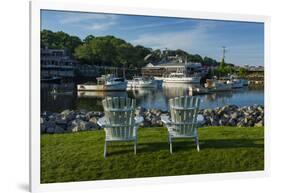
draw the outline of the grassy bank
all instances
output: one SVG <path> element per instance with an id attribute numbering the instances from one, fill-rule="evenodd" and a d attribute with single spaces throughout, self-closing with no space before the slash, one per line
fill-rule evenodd
<path id="1" fill-rule="evenodd" d="M 102 131 L 72 133 L 68 134 L 46 135 L 41 135 L 41 183 L 77 181 L 142 177 L 196 174 L 227 172 L 244 171 L 263 170 L 264 166 L 264 135 L 263 128 L 254 127 L 248 128 L 224 127 L 208 127 L 199 129 L 200 145 L 201 150 L 198 154 L 195 147 L 194 141 L 190 139 L 178 140 L 174 143 L 174 154 L 169 154 L 169 147 L 167 141 L 167 132 L 166 128 L 141 128 L 138 133 L 139 138 L 137 155 L 133 155 L 133 147 L 132 143 L 115 143 L 109 146 L 109 153 L 107 159 L 103 159 L 104 132 Z"/>

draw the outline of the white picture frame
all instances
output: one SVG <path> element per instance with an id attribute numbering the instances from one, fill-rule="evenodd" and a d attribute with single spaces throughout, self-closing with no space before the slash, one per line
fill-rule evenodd
<path id="1" fill-rule="evenodd" d="M 268 176 L 270 172 L 269 146 L 270 134 L 270 105 L 269 82 L 270 58 L 269 52 L 270 34 L 270 19 L 268 16 L 248 15 L 221 13 L 216 13 L 198 12 L 182 10 L 175 10 L 151 9 L 135 7 L 115 6 L 109 6 L 96 3 L 90 0 L 78 1 L 59 1 L 46 0 L 42 1 L 34 1 L 30 2 L 30 191 L 35 192 L 77 189 L 98 188 L 110 186 L 130 186 L 146 184 L 171 183 L 198 181 L 246 178 L 255 177 L 261 177 Z M 134 179 L 123 179 L 100 181 L 75 182 L 65 183 L 41 184 L 40 181 L 40 99 L 40 64 L 40 37 L 40 9 L 51 10 L 78 11 L 84 12 L 107 13 L 134 15 L 162 16 L 188 18 L 205 19 L 233 21 L 260 22 L 264 22 L 264 44 L 265 90 L 265 147 L 265 163 L 264 171 L 244 172 L 240 172 L 217 174 L 187 175 L 183 176 L 165 177 L 138 178 Z"/>

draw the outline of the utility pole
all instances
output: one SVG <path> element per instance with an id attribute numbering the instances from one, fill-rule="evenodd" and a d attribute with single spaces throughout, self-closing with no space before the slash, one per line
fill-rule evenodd
<path id="1" fill-rule="evenodd" d="M 224 60 L 225 59 L 226 47 L 227 46 L 222 46 L 223 51 L 222 60 Z"/>

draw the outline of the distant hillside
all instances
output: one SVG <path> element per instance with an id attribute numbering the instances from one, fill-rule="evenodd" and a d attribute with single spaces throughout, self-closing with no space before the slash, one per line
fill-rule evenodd
<path id="1" fill-rule="evenodd" d="M 87 36 L 83 41 L 78 36 L 73 36 L 61 31 L 57 32 L 54 32 L 50 30 L 41 30 L 41 48 L 46 48 L 47 47 L 53 49 L 68 49 L 74 57 L 78 60 L 83 64 L 98 65 L 120 67 L 136 68 L 140 68 L 144 66 L 148 63 L 159 63 L 174 60 L 172 61 L 185 62 L 198 62 L 210 66 L 216 66 L 220 64 L 214 59 L 207 57 L 202 58 L 199 54 L 191 54 L 179 49 L 175 50 L 170 50 L 168 49 L 164 50 L 148 48 L 141 45 L 137 45 L 135 46 L 124 40 L 113 36 L 102 36 L 96 37 L 92 35 Z"/>

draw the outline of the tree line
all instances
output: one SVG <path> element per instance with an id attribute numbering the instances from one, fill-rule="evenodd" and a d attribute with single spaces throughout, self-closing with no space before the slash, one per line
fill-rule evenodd
<path id="1" fill-rule="evenodd" d="M 137 45 L 135 46 L 124 40 L 110 35 L 106 36 L 101 36 L 97 37 L 92 35 L 88 35 L 87 37 L 82 40 L 77 36 L 70 35 L 62 31 L 54 32 L 50 30 L 41 30 L 41 48 L 46 48 L 47 47 L 53 49 L 68 49 L 73 57 L 79 61 L 83 64 L 96 65 L 110 66 L 117 67 L 124 67 L 133 69 L 136 68 L 140 68 L 144 66 L 149 62 L 154 63 L 166 62 L 169 58 L 169 56 L 177 56 L 188 62 L 198 62 L 204 65 L 213 66 L 220 66 L 221 63 L 209 57 L 202 58 L 199 54 L 191 54 L 184 51 L 180 49 L 174 50 L 166 50 L 162 51 L 158 49 L 153 50 L 152 48 L 148 48 L 141 45 Z M 231 64 L 226 64 L 224 63 L 221 67 L 221 71 L 229 71 L 224 69 L 230 69 Z"/>

